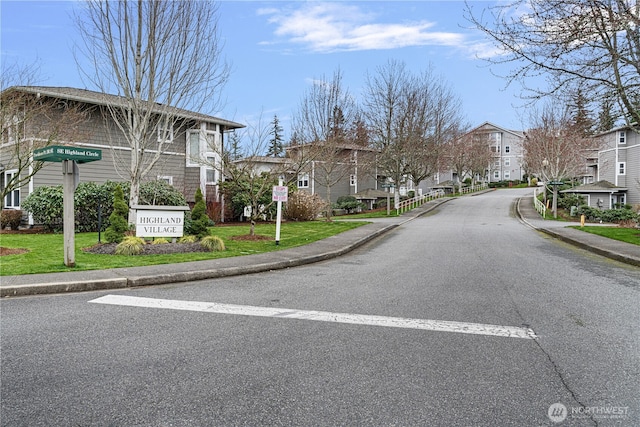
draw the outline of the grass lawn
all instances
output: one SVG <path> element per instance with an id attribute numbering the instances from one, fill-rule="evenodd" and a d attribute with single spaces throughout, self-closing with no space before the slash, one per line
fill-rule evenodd
<path id="1" fill-rule="evenodd" d="M 577 226 L 572 228 L 609 238 L 637 245 L 640 245 L 640 229 L 618 227 L 614 226 L 587 226 L 581 227 Z"/>
<path id="2" fill-rule="evenodd" d="M 127 256 L 121 255 L 100 255 L 85 252 L 81 249 L 98 244 L 98 233 L 78 233 L 75 237 L 75 249 L 76 267 L 70 268 L 64 265 L 63 234 L 0 234 L 0 246 L 7 248 L 19 248 L 28 249 L 26 253 L 14 255 L 7 255 L 0 257 L 0 276 L 72 271 L 92 270 L 164 264 L 213 259 L 262 253 L 300 246 L 367 224 L 363 221 L 328 222 L 322 221 L 312 221 L 308 222 L 287 222 L 282 224 L 279 245 L 275 245 L 275 224 L 256 224 L 255 234 L 270 236 L 270 240 L 253 241 L 233 240 L 234 236 L 249 234 L 249 226 L 219 226 L 210 228 L 211 234 L 222 238 L 226 247 L 226 251 L 216 252 L 187 253 L 164 255 Z M 102 239 L 104 243 L 104 233 Z"/>

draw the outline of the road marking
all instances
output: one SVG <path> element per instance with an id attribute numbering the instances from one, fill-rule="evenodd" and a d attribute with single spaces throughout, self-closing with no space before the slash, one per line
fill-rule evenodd
<path id="1" fill-rule="evenodd" d="M 528 328 L 449 321 L 420 319 L 328 312 L 227 304 L 208 302 L 173 300 L 117 295 L 107 295 L 88 302 L 92 303 L 138 307 L 166 309 L 237 315 L 280 318 L 352 324 L 425 330 L 516 338 L 533 339 L 537 338 L 533 330 Z"/>

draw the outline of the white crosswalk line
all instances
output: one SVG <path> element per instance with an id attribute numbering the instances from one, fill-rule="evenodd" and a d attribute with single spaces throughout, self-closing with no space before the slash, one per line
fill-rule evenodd
<path id="1" fill-rule="evenodd" d="M 266 307 L 227 304 L 208 302 L 173 300 L 117 295 L 107 295 L 88 302 L 93 303 L 126 306 L 203 312 L 221 314 L 267 317 L 329 322 L 362 325 L 401 328 L 482 335 L 516 338 L 533 339 L 537 338 L 534 332 L 529 328 L 449 321 L 403 318 L 372 315 L 354 314 Z"/>

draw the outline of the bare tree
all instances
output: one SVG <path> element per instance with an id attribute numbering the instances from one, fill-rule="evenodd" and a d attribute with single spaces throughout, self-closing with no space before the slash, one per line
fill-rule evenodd
<path id="1" fill-rule="evenodd" d="M 283 183 L 288 185 L 296 175 L 291 171 L 292 165 L 290 160 L 282 157 L 265 156 L 261 155 L 271 143 L 271 139 L 273 128 L 273 122 L 265 124 L 260 114 L 259 119 L 242 130 L 236 132 L 236 139 L 243 139 L 245 143 L 244 149 L 245 157 L 232 159 L 228 150 L 222 153 L 222 163 L 210 164 L 211 167 L 220 167 L 220 164 L 224 164 L 224 181 L 221 187 L 226 198 L 231 201 L 233 205 L 247 213 L 250 221 L 250 230 L 249 235 L 255 235 L 255 224 L 263 215 L 267 215 L 274 203 L 272 199 L 272 192 L 273 186 L 279 184 L 279 179 L 283 178 Z"/>
<path id="2" fill-rule="evenodd" d="M 72 144 L 84 135 L 85 124 L 88 119 L 87 112 L 81 104 L 41 95 L 37 86 L 28 86 L 36 79 L 39 72 L 36 66 L 20 66 L 16 64 L 3 65 L 0 83 L 1 94 L 0 107 L 0 121 L 2 132 L 2 138 L 0 142 L 0 156 L 2 183 L 0 207 L 4 208 L 14 191 L 27 184 L 44 165 L 43 161 L 33 161 L 33 150 L 58 143 Z M 10 200 L 9 205 L 18 205 L 20 200 Z"/>
<path id="3" fill-rule="evenodd" d="M 419 76 L 415 76 L 408 72 L 404 64 L 396 61 L 390 61 L 385 66 L 378 69 L 376 75 L 367 77 L 366 116 L 374 146 L 380 151 L 378 169 L 398 186 L 409 178 L 417 185 L 424 179 L 438 171 L 440 154 L 445 143 L 457 135 L 463 124 L 459 99 L 442 79 L 434 75 L 432 69 L 428 69 Z M 399 195 L 396 191 L 395 200 L 397 206 Z"/>
<path id="4" fill-rule="evenodd" d="M 182 108 L 205 113 L 214 111 L 219 100 L 219 91 L 228 78 L 229 69 L 221 57 L 222 44 L 218 34 L 217 4 L 207 0 L 162 1 L 158 0 L 88 0 L 75 18 L 84 44 L 79 51 L 89 59 L 89 66 L 81 69 L 89 82 L 104 93 L 112 93 L 122 97 L 122 104 L 109 103 L 108 113 L 130 149 L 127 174 L 131 183 L 130 206 L 138 203 L 140 181 L 152 170 L 173 138 L 174 128 Z M 121 152 L 114 150 L 114 159 Z M 134 216 L 130 211 L 130 222 Z"/>
<path id="5" fill-rule="evenodd" d="M 635 0 L 513 0 L 475 13 L 471 2 L 467 2 L 466 17 L 493 42 L 501 53 L 488 60 L 494 64 L 514 64 L 511 72 L 506 76 L 509 82 L 520 81 L 531 93 L 533 99 L 581 88 L 597 105 L 613 95 L 617 106 L 616 117 L 625 119 L 627 124 L 640 123 L 640 111 L 637 96 L 640 91 L 640 4 Z M 548 77 L 549 86 L 545 89 L 529 86 L 527 80 L 541 75 Z"/>
<path id="6" fill-rule="evenodd" d="M 379 67 L 374 75 L 367 75 L 364 105 L 366 121 L 369 128 L 372 144 L 379 152 L 377 166 L 380 174 L 391 180 L 397 188 L 404 182 L 407 157 L 404 151 L 404 142 L 401 135 L 401 131 L 405 109 L 405 102 L 406 87 L 410 84 L 411 76 L 403 62 L 391 60 L 384 66 Z M 399 194 L 396 187 L 394 194 L 395 206 L 399 204 Z"/>
<path id="7" fill-rule="evenodd" d="M 472 131 L 456 137 L 449 141 L 446 145 L 444 159 L 447 166 L 457 174 L 459 191 L 462 192 L 462 184 L 466 176 L 470 177 L 472 185 L 478 176 L 481 180 L 485 177 L 493 156 L 491 152 L 489 137 L 488 133 L 477 131 Z"/>
<path id="8" fill-rule="evenodd" d="M 571 115 L 566 106 L 550 102 L 544 105 L 541 111 L 536 111 L 532 113 L 530 129 L 526 133 L 523 145 L 525 161 L 530 171 L 542 177 L 547 185 L 567 179 L 572 179 L 584 171 L 586 167 L 586 156 L 589 150 L 594 150 L 594 139 L 585 136 L 582 130 L 573 126 Z M 557 218 L 557 196 L 558 190 L 557 185 L 552 185 L 553 197 L 552 211 Z"/>
<path id="9" fill-rule="evenodd" d="M 327 221 L 331 219 L 331 188 L 343 179 L 353 171 L 353 160 L 352 155 L 359 148 L 355 144 L 355 136 L 351 132 L 359 119 L 357 106 L 354 99 L 343 86 L 342 79 L 342 72 L 337 70 L 330 81 L 325 77 L 315 82 L 303 97 L 294 119 L 294 134 L 304 143 L 294 148 L 296 159 L 302 170 L 308 169 L 312 165 L 314 169 L 312 177 L 318 184 L 326 189 L 326 196 L 328 204 L 326 216 Z"/>

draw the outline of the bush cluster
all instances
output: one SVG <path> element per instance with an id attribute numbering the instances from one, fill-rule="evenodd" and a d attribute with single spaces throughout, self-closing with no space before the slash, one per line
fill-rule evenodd
<path id="1" fill-rule="evenodd" d="M 342 196 L 338 198 L 334 208 L 338 209 L 342 209 L 349 213 L 353 213 L 365 207 L 365 205 L 357 200 L 354 196 Z"/>
<path id="2" fill-rule="evenodd" d="M 13 230 L 17 230 L 19 228 L 22 218 L 23 214 L 22 210 L 8 209 L 3 209 L 0 213 L 0 228 L 4 229 L 8 227 Z"/>
<path id="3" fill-rule="evenodd" d="M 576 210 L 577 215 L 584 215 L 587 220 L 594 222 L 600 221 L 608 223 L 628 223 L 633 220 L 636 223 L 640 222 L 640 215 L 628 208 L 620 209 L 612 209 L 602 210 L 585 205 L 583 205 L 578 207 L 577 212 Z"/>
<path id="4" fill-rule="evenodd" d="M 98 184 L 91 182 L 80 183 L 74 194 L 75 214 L 75 230 L 81 232 L 98 231 L 98 213 L 101 208 L 101 232 L 109 226 L 109 218 L 113 209 L 113 196 L 116 185 L 121 187 L 125 200 L 129 199 L 130 183 L 126 182 L 120 183 L 109 181 L 102 184 Z M 63 212 L 63 186 L 57 186 L 39 187 L 23 201 L 22 208 L 32 214 L 35 222 L 42 225 L 50 231 L 62 232 Z M 144 205 L 183 206 L 187 205 L 184 195 L 169 184 L 163 181 L 151 181 L 141 184 L 139 204 Z M 187 213 L 185 221 L 189 218 Z"/>
<path id="5" fill-rule="evenodd" d="M 321 199 L 317 194 L 313 195 L 303 191 L 296 191 L 289 194 L 283 216 L 288 220 L 301 221 L 307 221 L 314 220 L 326 209 L 326 202 Z"/>

